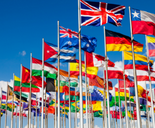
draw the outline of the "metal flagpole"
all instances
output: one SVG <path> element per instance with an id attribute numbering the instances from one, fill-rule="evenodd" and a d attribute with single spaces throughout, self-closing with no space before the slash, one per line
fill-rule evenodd
<path id="1" fill-rule="evenodd" d="M 39 114 L 39 128 L 41 128 L 41 116 L 42 116 L 40 111 Z"/>
<path id="2" fill-rule="evenodd" d="M 33 124 L 32 122 L 32 128 L 34 128 L 34 112 L 33 115 L 32 120 Z"/>
<path id="3" fill-rule="evenodd" d="M 1 114 L 0 116 L 0 128 L 1 128 Z M 0 105 L 0 114 L 1 112 L 1 106 L 2 102 L 0 101 L 1 102 Z M 2 98 L 2 87 L 1 89 L 1 100 Z"/>
<path id="4" fill-rule="evenodd" d="M 117 116 L 116 103 L 116 95 L 115 98 L 115 108 L 116 114 L 115 112 L 116 118 L 116 128 L 118 128 L 117 120 Z"/>
<path id="5" fill-rule="evenodd" d="M 120 90 L 119 85 L 120 87 L 119 83 L 119 79 L 118 81 L 118 91 L 119 97 L 118 95 L 119 99 L 119 111 L 120 121 L 120 128 L 122 128 L 122 120 L 121 116 L 122 116 L 121 108 L 121 104 L 120 103 L 121 103 L 120 96 Z M 124 87 L 124 89 L 125 89 L 125 88 Z M 116 98 L 116 97 L 115 96 L 115 98 Z"/>
<path id="6" fill-rule="evenodd" d="M 16 117 L 15 124 L 15 128 L 17 128 L 17 106 L 16 108 Z"/>
<path id="7" fill-rule="evenodd" d="M 133 38 L 132 27 L 131 16 L 131 12 L 130 7 L 129 5 L 129 9 L 130 23 L 130 28 L 131 36 L 132 50 L 133 64 L 134 77 L 135 89 L 135 95 L 137 103 L 136 104 L 137 114 L 137 118 L 138 128 L 142 128 L 141 127 L 140 123 L 141 125 L 140 120 L 141 116 L 140 118 L 139 104 L 138 90 L 137 87 L 137 78 L 135 66 L 135 60 L 134 51 Z"/>
<path id="8" fill-rule="evenodd" d="M 71 104 L 70 91 L 70 63 L 68 63 L 68 76 L 69 80 L 68 78 L 69 86 L 69 128 L 71 128 Z M 76 98 L 75 97 L 75 99 L 76 99 Z"/>
<path id="9" fill-rule="evenodd" d="M 86 105 L 86 128 L 88 128 L 88 111 L 87 98 L 87 72 L 86 59 L 87 59 L 86 56 L 86 52 L 84 52 L 85 60 L 85 88 L 86 92 L 85 95 L 86 101 L 85 99 Z"/>
<path id="10" fill-rule="evenodd" d="M 63 128 L 63 113 L 60 115 L 62 115 L 61 118 L 61 128 Z"/>
<path id="11" fill-rule="evenodd" d="M 28 118 L 29 116 L 29 122 L 28 120 L 29 124 L 27 125 L 31 127 L 31 95 L 32 81 L 32 53 L 30 53 L 30 86 L 29 99 L 29 114 Z M 29 128 L 29 127 L 28 126 L 28 128 Z"/>
<path id="12" fill-rule="evenodd" d="M 13 112 L 14 100 L 14 72 L 13 74 L 13 88 L 12 101 L 12 107 L 11 120 L 11 128 L 13 128 Z M 1 111 L 0 110 L 0 112 L 1 112 Z"/>
<path id="13" fill-rule="evenodd" d="M 42 121 L 41 128 L 44 128 L 44 119 L 43 118 L 44 114 L 43 109 L 44 111 L 44 38 L 42 38 L 42 116 L 41 123 Z"/>
<path id="14" fill-rule="evenodd" d="M 149 119 L 148 112 L 148 97 L 147 93 L 146 80 L 145 82 L 146 94 L 146 103 L 147 101 L 146 110 L 146 119 L 147 117 L 146 122 L 146 127 L 149 128 L 149 123 L 148 125 L 149 121 L 148 123 Z"/>
<path id="15" fill-rule="evenodd" d="M 131 107 L 130 94 L 130 88 L 129 90 L 129 97 L 130 109 L 130 116 L 131 114 Z M 130 126 L 132 127 L 132 116 L 131 117 L 130 121 L 131 120 L 129 123 L 130 124 L 131 124 Z"/>
<path id="16" fill-rule="evenodd" d="M 66 110 L 65 112 L 65 106 L 64 107 L 64 128 L 66 128 L 66 118 L 65 114 Z M 64 99 L 64 106 L 66 103 L 65 102 L 65 98 Z M 64 98 L 65 96 L 65 94 L 64 92 Z M 70 108 L 69 107 L 69 109 L 70 109 Z"/>
<path id="17" fill-rule="evenodd" d="M 104 38 L 105 52 L 105 57 L 106 71 L 106 78 L 107 92 L 107 97 L 108 111 L 108 128 L 111 128 L 110 119 L 110 110 L 109 97 L 109 92 L 108 79 L 108 67 L 107 60 L 108 62 L 107 56 L 107 52 L 106 43 L 106 39 L 105 26 L 103 27 L 104 31 Z"/>
<path id="18" fill-rule="evenodd" d="M 45 128 L 47 128 L 47 116 L 46 103 L 46 86 L 45 89 L 45 94 L 44 92 L 45 100 Z"/>
<path id="19" fill-rule="evenodd" d="M 125 120 L 126 124 L 126 128 L 129 128 L 128 113 L 127 112 L 127 102 L 126 91 L 126 87 L 125 74 L 124 61 L 124 51 L 122 51 L 122 55 L 123 67 L 123 75 L 124 83 L 124 87 L 125 101 L 125 116 L 126 114 L 125 118 L 126 122 Z"/>
<path id="20" fill-rule="evenodd" d="M 54 128 L 57 128 L 57 103 L 56 100 L 57 102 L 56 93 L 56 87 L 55 88 L 55 109 L 54 122 Z M 56 80 L 53 81 L 56 82 Z M 56 83 L 54 84 L 56 85 Z"/>
<path id="21" fill-rule="evenodd" d="M 37 112 L 37 94 L 36 97 L 36 116 L 35 120 L 36 118 L 35 122 L 36 128 L 37 128 L 37 115 L 38 117 Z"/>
<path id="22" fill-rule="evenodd" d="M 21 96 L 22 84 L 22 63 L 21 65 L 21 74 L 19 75 L 21 75 L 20 79 L 21 77 L 20 86 L 20 107 L 19 120 L 19 127 L 21 128 Z"/>
<path id="23" fill-rule="evenodd" d="M 88 91 L 87 89 L 88 95 L 88 100 L 89 112 L 89 116 L 88 120 L 89 124 L 88 122 L 88 128 L 90 128 L 90 109 L 91 111 L 90 106 L 90 100 L 89 87 L 89 77 L 88 79 Z"/>
<path id="24" fill-rule="evenodd" d="M 82 66 L 81 59 L 82 61 L 81 54 L 81 21 L 80 14 L 81 16 L 80 11 L 80 0 L 78 0 L 78 21 L 79 35 L 79 75 L 80 89 L 80 128 L 83 128 L 83 96 L 82 92 L 83 94 L 82 85 Z"/>
<path id="25" fill-rule="evenodd" d="M 92 114 L 91 112 L 92 122 L 91 120 L 92 125 L 91 123 L 91 128 L 94 128 L 94 116 L 92 103 L 91 93 L 90 96 L 91 102 L 91 106 Z"/>
<path id="26" fill-rule="evenodd" d="M 75 115 L 74 128 L 78 127 L 77 126 L 77 107 L 76 94 L 76 87 L 75 89 Z"/>
<path id="27" fill-rule="evenodd" d="M 7 94 L 6 101 L 6 105 L 5 109 L 6 107 L 5 116 L 5 128 L 6 128 L 7 120 L 7 107 L 8 95 L 8 81 L 7 84 Z"/>
<path id="28" fill-rule="evenodd" d="M 21 112 L 22 110 L 21 115 L 21 128 L 23 128 L 23 102 L 22 104 L 22 108 Z"/>
<path id="29" fill-rule="evenodd" d="M 57 30 L 58 34 L 57 32 L 58 36 L 58 58 L 57 56 L 58 60 L 58 128 L 60 128 L 60 55 L 59 57 L 60 53 L 59 40 L 59 22 L 58 20 L 57 25 L 58 29 L 57 27 L 58 32 Z"/>
<path id="30" fill-rule="evenodd" d="M 151 107 L 152 115 L 153 127 L 155 128 L 155 124 L 154 111 L 153 100 L 153 96 L 151 82 L 151 75 L 150 77 L 151 73 L 149 63 L 150 58 L 149 60 L 148 47 L 148 45 L 146 36 L 145 35 L 146 41 L 147 55 L 148 71 L 149 77 L 149 85 L 150 89 L 151 103 Z"/>

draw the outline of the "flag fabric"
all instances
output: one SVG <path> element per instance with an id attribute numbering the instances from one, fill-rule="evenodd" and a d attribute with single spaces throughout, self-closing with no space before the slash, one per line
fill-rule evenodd
<path id="1" fill-rule="evenodd" d="M 140 10 L 131 8 L 131 14 L 132 26 L 132 30 L 133 34 L 141 34 L 150 35 L 154 35 L 155 37 L 155 14 L 150 13 L 145 11 Z"/>
<path id="2" fill-rule="evenodd" d="M 147 57 L 144 56 L 139 54 L 135 54 L 135 66 L 137 70 L 144 70 L 148 71 Z M 124 51 L 124 68 L 127 69 L 133 69 L 133 60 L 132 53 Z M 149 62 L 150 68 L 151 68 L 153 64 L 153 60 L 149 60 Z"/>
<path id="3" fill-rule="evenodd" d="M 69 49 L 70 48 L 72 47 L 79 48 L 79 38 L 78 33 L 69 29 L 63 28 L 62 26 L 58 27 L 60 28 L 60 49 L 65 48 Z M 94 52 L 95 48 L 97 45 L 97 39 L 94 37 L 92 37 L 81 34 L 81 49 L 88 52 Z"/>
<path id="4" fill-rule="evenodd" d="M 56 76 L 57 72 L 57 68 L 56 68 L 52 65 L 46 62 L 44 62 L 44 75 L 47 79 L 48 78 L 56 79 L 57 75 Z M 32 58 L 32 76 L 42 76 L 42 60 L 39 60 L 35 58 Z"/>
<path id="5" fill-rule="evenodd" d="M 44 41 L 44 61 L 52 62 L 56 62 L 57 60 L 58 54 L 58 50 L 57 46 L 51 43 L 46 42 L 46 44 Z M 60 49 L 60 53 L 59 54 L 61 63 L 62 62 L 66 62 L 71 61 L 75 59 L 75 55 L 77 55 L 73 52 L 75 51 L 64 49 Z"/>
<path id="6" fill-rule="evenodd" d="M 81 4 L 81 26 L 100 26 L 107 23 L 110 23 L 114 25 L 119 26 L 121 25 L 121 22 L 124 16 L 125 6 L 119 5 L 111 4 L 100 2 L 95 2 L 80 0 Z"/>
<path id="7" fill-rule="evenodd" d="M 14 91 L 16 91 L 20 92 L 20 80 L 21 82 L 20 78 L 14 75 Z M 30 83 L 22 83 L 21 91 L 24 92 L 30 92 Z M 36 86 L 32 84 L 31 85 L 31 91 L 34 92 L 40 92 L 40 89 Z"/>
<path id="8" fill-rule="evenodd" d="M 6 92 L 2 90 L 2 96 L 1 101 L 2 103 L 6 103 L 7 95 L 7 93 Z"/>
<path id="9" fill-rule="evenodd" d="M 106 43 L 107 51 L 132 51 L 132 49 L 131 38 L 125 35 L 115 32 L 108 30 L 106 30 Z M 143 44 L 141 44 L 138 42 L 134 40 L 133 41 L 134 47 L 134 51 L 137 52 L 142 52 L 143 50 Z"/>
<path id="10" fill-rule="evenodd" d="M 100 88 L 104 88 L 104 82 L 103 78 L 101 78 L 98 76 L 97 76 L 93 79 L 89 79 L 89 86 L 95 86 Z M 109 90 L 112 90 L 113 89 L 112 84 L 112 82 L 110 81 L 108 81 Z M 105 84 L 105 85 L 107 89 L 106 81 Z"/>
<path id="11" fill-rule="evenodd" d="M 134 81 L 131 81 L 125 80 L 125 84 L 126 88 L 134 87 Z M 124 80 L 119 80 L 119 86 L 120 88 L 124 88 Z"/>
<path id="12" fill-rule="evenodd" d="M 148 44 L 148 51 L 149 57 L 155 57 L 155 38 L 154 37 L 146 36 Z"/>
<path id="13" fill-rule="evenodd" d="M 30 74 L 30 70 L 26 68 L 23 66 L 22 67 L 22 83 L 30 83 Z M 32 82 L 31 82 L 34 86 L 35 85 L 39 87 L 42 87 L 42 78 L 39 76 L 32 76 Z M 46 86 L 46 82 L 44 80 L 44 88 Z"/>
<path id="14" fill-rule="evenodd" d="M 96 77 L 98 71 L 98 67 L 87 67 L 86 69 L 87 73 L 87 77 L 89 77 L 91 79 Z M 70 76 L 74 75 L 78 76 L 79 74 L 79 63 L 70 63 Z M 82 64 L 82 75 L 85 76 L 85 64 Z"/>
<path id="15" fill-rule="evenodd" d="M 51 92 L 55 92 L 55 80 L 50 78 L 46 78 L 46 84 L 47 82 L 46 91 Z"/>
<path id="16" fill-rule="evenodd" d="M 125 96 L 124 89 L 120 89 L 120 94 L 119 94 L 118 89 L 119 88 L 115 88 L 115 97 L 118 98 L 119 98 L 119 95 L 120 95 L 120 100 L 124 100 L 123 101 L 125 100 Z M 126 90 L 126 96 L 128 100 L 129 98 L 129 90 Z"/>
<path id="17" fill-rule="evenodd" d="M 86 52 L 86 65 L 89 67 L 95 67 L 93 66 L 98 67 L 105 67 L 105 57 L 102 56 L 95 53 L 92 53 Z M 115 64 L 109 60 L 108 61 L 108 66 L 113 67 L 115 66 Z"/>

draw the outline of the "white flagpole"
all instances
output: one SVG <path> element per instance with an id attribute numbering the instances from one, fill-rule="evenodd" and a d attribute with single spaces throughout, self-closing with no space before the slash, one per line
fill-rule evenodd
<path id="1" fill-rule="evenodd" d="M 65 111 L 66 113 L 65 109 L 65 105 L 66 103 L 65 102 L 65 98 L 64 99 L 64 128 L 66 128 L 66 120 Z M 64 92 L 64 98 L 65 96 L 65 94 Z M 70 109 L 70 108 L 69 107 L 69 109 Z"/>
<path id="2" fill-rule="evenodd" d="M 146 127 L 149 128 L 149 123 L 148 125 L 149 121 L 148 123 L 149 119 L 148 112 L 148 97 L 147 93 L 146 80 L 145 82 L 146 94 L 146 103 L 147 101 L 146 110 L 146 118 L 147 116 L 146 123 Z"/>
<path id="3" fill-rule="evenodd" d="M 22 104 L 22 108 L 21 112 L 22 110 L 21 115 L 22 113 L 21 118 L 21 128 L 23 128 L 23 102 Z"/>
<path id="4" fill-rule="evenodd" d="M 13 88 L 12 101 L 12 107 L 11 120 L 11 128 L 13 128 L 13 111 L 14 99 L 14 72 L 13 74 Z M 1 112 L 1 111 L 0 110 L 0 112 Z"/>
<path id="5" fill-rule="evenodd" d="M 130 28 L 131 36 L 132 50 L 133 64 L 134 77 L 135 89 L 135 95 L 137 103 L 136 103 L 137 117 L 138 128 L 141 128 L 140 118 L 142 117 L 140 117 L 139 104 L 138 90 L 137 87 L 137 78 L 135 66 L 135 58 L 134 51 L 133 38 L 132 27 L 131 16 L 131 12 L 130 7 L 129 5 L 129 9 L 130 23 Z"/>
<path id="6" fill-rule="evenodd" d="M 7 107 L 8 95 L 8 81 L 7 84 L 7 94 L 6 101 L 6 105 L 5 118 L 5 128 L 6 128 L 7 120 Z"/>
<path id="7" fill-rule="evenodd" d="M 41 123 L 42 121 L 41 128 L 44 128 L 44 121 L 43 117 L 44 115 L 43 111 L 44 105 L 44 38 L 42 38 L 42 116 Z"/>
<path id="8" fill-rule="evenodd" d="M 38 117 L 37 112 L 37 94 L 36 97 L 36 118 L 35 122 L 36 128 L 37 128 L 37 115 Z"/>
<path id="9" fill-rule="evenodd" d="M 76 87 L 75 89 L 75 115 L 74 128 L 78 127 L 77 126 L 77 104 L 76 101 L 77 103 L 76 98 Z"/>
<path id="10" fill-rule="evenodd" d="M 104 38 L 105 52 L 105 56 L 106 70 L 106 78 L 107 92 L 107 98 L 108 112 L 108 128 L 111 128 L 110 117 L 110 111 L 109 98 L 109 92 L 108 79 L 108 65 L 107 60 L 108 62 L 107 56 L 107 52 L 106 43 L 106 39 L 105 26 L 104 27 Z"/>
<path id="11" fill-rule="evenodd" d="M 79 75 L 80 89 L 80 128 L 83 128 L 83 96 L 82 92 L 83 94 L 82 85 L 82 66 L 81 59 L 82 61 L 81 54 L 81 21 L 80 14 L 81 16 L 80 9 L 80 0 L 78 0 L 78 21 L 79 35 Z"/>
<path id="12" fill-rule="evenodd" d="M 126 124 L 126 128 L 129 128 L 128 113 L 127 112 L 127 103 L 126 90 L 126 85 L 125 74 L 124 61 L 124 51 L 122 51 L 122 55 L 123 65 L 123 75 L 124 83 L 124 87 L 125 101 L 125 116 Z"/>
<path id="13" fill-rule="evenodd" d="M 16 117 L 15 124 L 15 128 L 17 128 L 17 106 L 16 108 Z"/>
<path id="14" fill-rule="evenodd" d="M 58 29 L 57 27 L 58 32 L 57 30 L 58 34 L 57 32 L 58 36 L 58 58 L 57 56 L 58 62 L 58 128 L 62 127 L 61 126 L 60 121 L 60 53 L 59 40 L 59 21 L 57 21 L 57 25 Z"/>
<path id="15" fill-rule="evenodd" d="M 32 53 L 30 53 L 30 86 L 29 99 L 29 110 L 28 108 L 29 112 L 29 122 L 28 120 L 29 124 L 27 125 L 31 127 L 31 95 L 32 81 Z M 29 128 L 29 127 L 28 126 L 28 128 Z"/>
<path id="16" fill-rule="evenodd" d="M 21 128 L 21 97 L 22 85 L 22 63 L 21 65 L 21 75 L 20 79 L 21 77 L 20 86 L 20 107 L 19 120 L 19 127 Z"/>
<path id="17" fill-rule="evenodd" d="M 54 128 L 57 128 L 57 105 L 56 100 L 57 102 L 56 93 L 56 86 L 55 88 L 55 109 L 54 122 Z M 53 81 L 56 82 L 56 81 L 57 80 Z M 56 84 L 55 83 L 55 85 L 56 85 Z"/>
<path id="18" fill-rule="evenodd" d="M 151 104 L 152 118 L 153 124 L 153 128 L 155 128 L 155 124 L 154 111 L 153 100 L 153 96 L 151 82 L 151 75 L 150 77 L 151 73 L 149 63 L 150 58 L 149 60 L 148 46 L 147 39 L 145 35 L 146 41 L 147 55 L 148 71 L 149 77 L 149 82 L 150 92 L 151 100 Z"/>
<path id="19" fill-rule="evenodd" d="M 86 127 L 88 128 L 88 111 L 87 98 L 87 71 L 86 58 L 87 60 L 86 56 L 86 52 L 84 52 L 85 60 L 85 88 L 86 92 L 85 95 L 86 101 L 85 99 L 86 105 Z M 88 84 L 88 86 L 89 86 L 89 85 Z"/>
<path id="20" fill-rule="evenodd" d="M 115 113 L 116 117 L 116 128 L 118 128 L 117 119 L 117 113 Z M 116 109 L 116 95 L 115 98 L 115 112 L 117 112 Z M 121 124 L 120 127 L 121 128 Z"/>
<path id="21" fill-rule="evenodd" d="M 46 86 L 45 89 L 45 94 L 44 92 L 45 100 L 45 128 L 47 128 L 47 114 L 46 110 L 47 112 L 46 107 Z"/>
<path id="22" fill-rule="evenodd" d="M 68 78 L 69 86 L 69 128 L 71 128 L 71 104 L 70 91 L 70 63 L 68 63 L 68 76 L 69 80 Z M 75 99 L 76 99 L 76 98 L 75 97 Z"/>
<path id="23" fill-rule="evenodd" d="M 1 128 L 1 114 L 0 116 L 0 128 Z M 3 102 L 0 101 L 1 102 L 0 105 L 0 114 L 1 112 L 1 103 Z M 2 87 L 1 89 L 1 100 L 2 98 Z"/>

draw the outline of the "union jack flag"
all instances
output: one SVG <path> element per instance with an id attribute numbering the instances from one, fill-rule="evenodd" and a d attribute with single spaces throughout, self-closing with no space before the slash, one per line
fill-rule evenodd
<path id="1" fill-rule="evenodd" d="M 74 31 L 73 31 L 70 29 L 66 29 L 60 26 L 60 37 L 63 38 L 67 37 L 70 38 L 78 38 L 78 33 Z"/>
<path id="2" fill-rule="evenodd" d="M 104 24 L 109 23 L 113 24 L 117 26 L 120 26 L 121 24 L 121 22 L 124 16 L 124 11 L 126 7 L 121 5 L 110 4 L 101 2 L 92 2 L 81 0 L 80 0 L 81 6 L 81 26 L 100 26 Z"/>

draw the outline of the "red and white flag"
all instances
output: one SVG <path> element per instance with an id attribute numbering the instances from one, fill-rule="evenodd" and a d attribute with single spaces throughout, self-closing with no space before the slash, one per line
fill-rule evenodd
<path id="1" fill-rule="evenodd" d="M 105 65 L 105 57 L 102 56 L 97 54 L 93 53 L 86 52 L 86 65 L 89 67 L 95 67 L 93 66 L 98 67 L 104 67 Z M 108 65 L 109 67 L 113 67 L 116 65 L 114 63 L 109 60 L 108 61 Z"/>

